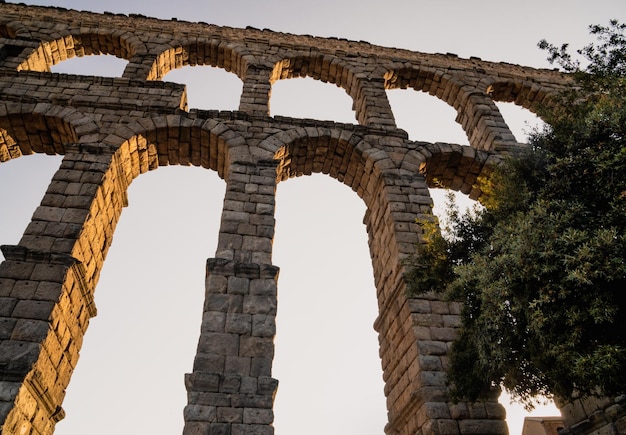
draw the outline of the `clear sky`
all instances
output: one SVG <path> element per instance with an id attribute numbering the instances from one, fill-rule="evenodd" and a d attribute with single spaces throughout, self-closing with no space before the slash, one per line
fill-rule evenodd
<path id="1" fill-rule="evenodd" d="M 205 259 L 214 255 L 225 184 L 211 171 L 190 167 L 167 167 L 142 175 L 131 184 L 128 206 L 124 211 L 96 293 L 99 314 L 92 321 L 64 404 L 68 417 L 57 425 L 57 434 L 171 434 L 182 432 L 182 410 L 186 402 L 183 374 L 191 371 L 201 318 Z M 279 185 L 273 263 L 281 268 L 274 377 L 281 380 L 275 406 L 276 435 L 351 434 L 382 435 L 386 417 L 377 338 L 372 326 L 376 316 L 375 292 L 363 218 L 365 205 L 349 188 L 323 175 L 293 179 Z M 284 32 L 339 37 L 431 53 L 446 53 L 538 67 L 551 67 L 535 44 L 542 38 L 579 47 L 589 42 L 588 24 L 607 24 L 612 17 L 626 22 L 626 6 L 623 0 L 530 0 L 521 2 L 487 0 L 429 1 L 411 0 L 361 1 L 326 0 L 306 1 L 268 0 L 192 1 L 94 0 L 42 1 L 24 2 L 102 12 L 131 13 L 237 27 L 250 26 Z M 0 165 L 0 244 L 16 244 L 61 159 L 30 156 Z M 339 88 L 303 78 L 276 83 L 272 92 L 271 109 L 274 114 L 355 122 L 350 99 Z M 398 125 L 408 131 L 411 139 L 468 144 L 449 107 L 431 97 L 412 90 L 390 92 L 390 99 Z M 188 84 L 190 107 L 236 110 L 242 82 L 222 70 L 195 67 L 171 72 L 164 79 Z M 104 65 L 64 62 L 55 70 L 120 76 L 123 66 L 106 57 Z M 505 106 L 502 111 L 521 141 L 524 114 Z M 508 408 L 512 435 L 521 432 L 520 408 Z"/>

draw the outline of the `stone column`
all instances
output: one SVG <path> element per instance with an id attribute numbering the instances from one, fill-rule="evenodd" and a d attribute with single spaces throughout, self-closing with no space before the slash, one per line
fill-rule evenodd
<path id="1" fill-rule="evenodd" d="M 83 337 L 91 317 L 96 314 L 93 292 L 121 210 L 126 203 L 126 179 L 123 175 L 117 157 L 111 153 L 91 154 L 88 146 L 67 145 L 68 152 L 18 245 L 1 247 L 6 259 L 0 266 L 0 426 L 2 434 L 52 434 L 55 425 L 64 415 L 61 405 L 70 378 L 78 359 Z"/>
<path id="2" fill-rule="evenodd" d="M 382 78 L 362 78 L 359 82 L 358 94 L 354 97 L 354 107 L 359 124 L 375 127 L 392 128 L 396 128 L 396 124 L 384 85 L 386 81 Z"/>
<path id="3" fill-rule="evenodd" d="M 387 171 L 382 174 L 377 186 L 371 188 L 375 201 L 369 204 L 365 218 L 372 255 L 379 306 L 379 316 L 374 324 L 379 337 L 389 421 L 385 429 L 387 435 L 430 434 L 445 435 L 478 434 L 506 435 L 505 411 L 496 399 L 479 403 L 453 403 L 448 400 L 445 371 L 450 347 L 461 321 L 460 308 L 457 304 L 439 300 L 436 295 L 425 295 L 415 298 L 409 297 L 404 279 L 405 267 L 402 260 L 414 252 L 421 229 L 415 219 L 432 219 L 432 202 L 423 176 L 406 171 Z"/>
<path id="4" fill-rule="evenodd" d="M 492 99 L 489 95 L 479 90 L 467 92 L 460 92 L 454 105 L 458 112 L 456 121 L 462 125 L 463 130 L 467 133 L 470 145 L 476 149 L 488 151 L 508 152 L 514 149 L 518 146 L 517 142 Z"/>
<path id="5" fill-rule="evenodd" d="M 157 57 L 153 55 L 145 53 L 133 55 L 126 66 L 123 73 L 122 77 L 125 78 L 137 80 L 158 80 L 162 78 L 157 72 L 157 65 L 155 65 Z"/>
<path id="6" fill-rule="evenodd" d="M 186 374 L 186 387 L 188 391 L 188 404 L 184 411 L 185 423 L 184 434 L 265 435 L 273 434 L 273 400 L 278 384 L 271 376 L 274 345 L 278 268 L 271 264 L 271 248 L 274 231 L 274 201 L 276 178 L 276 162 L 252 160 L 234 162 L 229 167 L 217 255 L 207 260 L 206 296 L 200 337 L 192 374 Z"/>
<path id="7" fill-rule="evenodd" d="M 240 101 L 239 110 L 253 115 L 268 116 L 270 113 L 269 101 L 271 90 L 270 77 L 272 73 L 272 69 L 259 67 L 258 65 L 250 65 L 246 71 L 245 77 L 243 81 L 243 87 Z"/>

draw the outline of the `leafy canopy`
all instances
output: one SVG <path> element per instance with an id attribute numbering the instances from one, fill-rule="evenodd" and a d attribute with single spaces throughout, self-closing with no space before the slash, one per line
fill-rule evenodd
<path id="1" fill-rule="evenodd" d="M 548 126 L 531 134 L 528 150 L 506 160 L 496 171 L 488 187 L 490 197 L 484 208 L 463 215 L 449 205 L 450 233 L 445 237 L 438 231 L 427 231 L 426 243 L 418 248 L 408 278 L 410 291 L 415 295 L 430 291 L 443 291 L 447 297 L 463 303 L 463 322 L 458 339 L 452 347 L 448 375 L 453 398 L 474 400 L 490 396 L 495 386 L 502 385 L 518 400 L 531 409 L 538 395 L 569 398 L 573 395 L 618 395 L 626 392 L 626 41 L 624 35 L 625 25 L 612 20 L 609 26 L 589 26 L 598 41 L 577 51 L 589 63 L 584 67 L 569 54 L 567 44 L 557 47 L 542 40 L 538 46 L 548 52 L 550 61 L 557 63 L 576 80 L 577 87 L 561 94 L 539 113 Z"/>

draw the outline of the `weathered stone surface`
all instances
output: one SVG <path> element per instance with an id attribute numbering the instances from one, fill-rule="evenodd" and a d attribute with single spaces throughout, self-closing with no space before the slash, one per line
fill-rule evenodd
<path id="1" fill-rule="evenodd" d="M 185 421 L 216 421 L 217 412 L 217 408 L 212 406 L 192 405 L 187 405 L 184 410 L 184 415 Z"/>
<path id="2" fill-rule="evenodd" d="M 461 305 L 441 300 L 433 293 L 414 300 L 406 296 L 404 257 L 413 253 L 423 231 L 417 221 L 432 219 L 432 201 L 427 189 L 436 185 L 458 190 L 478 199 L 483 193 L 477 179 L 487 178 L 503 156 L 518 146 L 494 102 L 511 100 L 532 111 L 570 83 L 568 78 L 555 71 L 380 47 L 368 43 L 175 21 L 163 21 L 139 16 L 105 15 L 0 2 L 0 162 L 34 152 L 65 155 L 19 244 L 2 248 L 7 260 L 0 264 L 0 422 L 3 434 L 26 433 L 51 434 L 62 412 L 58 411 L 90 319 L 96 313 L 93 293 L 133 178 L 164 165 L 194 165 L 215 171 L 227 182 L 216 257 L 207 259 L 203 319 L 192 373 L 185 376 L 189 402 L 184 411 L 186 435 L 272 435 L 272 404 L 279 381 L 272 378 L 278 270 L 271 262 L 276 184 L 293 176 L 325 173 L 352 188 L 367 205 L 365 218 L 380 310 L 376 321 L 389 415 L 388 434 L 506 434 L 502 410 L 494 401 L 483 404 L 449 404 L 444 372 L 450 347 L 461 321 Z M 308 76 L 342 87 L 353 99 L 357 124 L 268 116 L 271 85 L 275 80 Z M 472 146 L 408 141 L 407 133 L 397 128 L 385 90 L 398 88 L 422 90 L 454 107 Z M 188 111 L 184 85 L 159 81 L 172 69 L 194 64 L 215 66 L 232 72 L 243 80 L 239 111 Z M 47 72 L 52 63 L 92 53 L 112 54 L 129 62 L 121 78 L 69 76 Z M 567 424 L 602 431 L 594 425 L 601 420 L 623 428 L 622 402 L 609 400 L 600 404 L 574 403 L 564 406 Z M 98 37 L 85 37 L 85 28 Z"/>
<path id="3" fill-rule="evenodd" d="M 263 314 L 254 314 L 252 317 L 252 335 L 256 337 L 271 337 L 273 338 L 276 332 L 276 327 L 275 316 L 271 315 Z"/>
<path id="4" fill-rule="evenodd" d="M 25 300 L 19 300 L 15 306 L 12 313 L 13 317 L 18 318 L 48 320 L 51 314 L 54 303 L 47 301 Z"/>
<path id="5" fill-rule="evenodd" d="M 243 422 L 247 424 L 271 424 L 273 421 L 273 411 L 270 409 L 244 408 L 243 415 Z"/>
<path id="6" fill-rule="evenodd" d="M 470 435 L 476 434 L 495 433 L 504 433 L 509 432 L 505 422 L 501 420 L 460 420 L 459 423 L 460 433 Z"/>
<path id="7" fill-rule="evenodd" d="M 11 340 L 24 341 L 28 341 L 36 343 L 42 342 L 46 337 L 49 331 L 49 326 L 48 322 L 44 320 L 22 319 L 18 319 L 13 329 L 11 336 Z"/>
<path id="8" fill-rule="evenodd" d="M 244 410 L 241 408 L 229 408 L 221 407 L 217 409 L 217 421 L 225 423 L 242 423 Z"/>
<path id="9" fill-rule="evenodd" d="M 251 358 L 246 356 L 241 357 L 237 356 L 228 356 L 225 358 L 224 369 L 224 374 L 236 374 L 242 376 L 247 376 L 250 372 Z"/>
<path id="10" fill-rule="evenodd" d="M 219 333 L 206 332 L 201 335 L 198 347 L 198 351 L 204 351 L 221 355 L 235 355 L 238 353 L 239 345 L 239 334 Z"/>
<path id="11" fill-rule="evenodd" d="M 231 333 L 244 334 L 250 334 L 252 330 L 252 315 L 248 314 L 231 313 L 227 313 L 226 317 L 225 328 L 225 332 Z"/>

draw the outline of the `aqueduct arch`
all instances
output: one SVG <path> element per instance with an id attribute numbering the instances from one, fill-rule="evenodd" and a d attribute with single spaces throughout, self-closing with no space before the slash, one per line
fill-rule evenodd
<path id="1" fill-rule="evenodd" d="M 216 255 L 207 260 L 206 301 L 193 371 L 186 376 L 185 434 L 273 434 L 273 397 L 279 382 L 271 377 L 278 268 L 271 263 L 276 182 L 294 175 L 324 172 L 350 186 L 368 205 L 365 217 L 379 303 L 378 331 L 389 417 L 387 434 L 507 434 L 503 410 L 496 400 L 478 403 L 449 403 L 444 373 L 447 351 L 460 320 L 458 305 L 429 297 L 407 297 L 402 259 L 414 252 L 422 230 L 415 220 L 430 217 L 432 204 L 427 187 L 435 180 L 478 199 L 482 193 L 475 180 L 488 174 L 500 155 L 518 146 L 493 101 L 511 101 L 531 110 L 570 83 L 567 77 L 554 71 L 379 47 L 367 43 L 275 33 L 267 30 L 223 28 L 202 23 L 156 20 L 140 16 L 101 14 L 0 3 L 0 161 L 37 151 L 65 156 L 19 245 L 2 247 L 6 260 L 0 266 L 0 420 L 3 434 L 50 434 L 63 415 L 62 402 L 90 317 L 96 314 L 93 292 L 130 184 L 139 174 L 169 164 L 202 166 L 216 171 L 227 183 Z M 267 116 L 272 81 L 296 76 L 308 76 L 340 85 L 353 99 L 359 125 Z M 384 89 L 410 87 L 432 94 L 454 107 L 472 146 L 409 141 L 405 132 L 396 128 Z M 185 86 L 157 81 L 172 68 L 205 63 L 234 72 L 244 83 L 238 112 L 186 111 Z M 46 72 L 58 60 L 89 53 L 112 53 L 129 61 L 122 78 L 72 77 Z M 608 399 L 591 404 L 574 401 L 562 407 L 570 433 L 597 433 L 624 415 L 623 405 Z"/>

